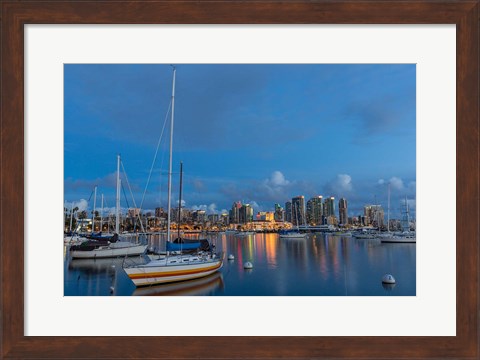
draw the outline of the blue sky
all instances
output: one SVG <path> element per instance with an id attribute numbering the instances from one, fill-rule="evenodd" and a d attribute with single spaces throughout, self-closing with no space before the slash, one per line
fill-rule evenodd
<path id="1" fill-rule="evenodd" d="M 414 207 L 416 171 L 416 69 L 414 64 L 328 65 L 201 65 L 179 64 L 177 68 L 173 154 L 173 200 L 178 199 L 178 172 L 180 160 L 184 163 L 184 201 L 188 208 L 205 208 L 210 212 L 220 212 L 239 200 L 253 204 L 255 211 L 267 211 L 297 195 L 304 195 L 307 199 L 316 195 L 344 197 L 349 201 L 349 216 L 358 215 L 366 204 L 377 202 L 387 207 L 387 183 L 391 184 L 391 212 L 399 215 L 401 199 L 408 195 Z M 150 169 L 168 112 L 171 97 L 172 67 L 168 65 L 116 65 L 66 64 L 64 68 L 64 179 L 65 201 L 79 203 L 81 199 L 88 200 L 94 186 L 98 185 L 98 200 L 103 192 L 108 207 L 114 207 L 116 155 L 120 153 L 137 206 L 141 202 Z M 147 210 L 166 205 L 168 154 L 168 127 L 167 123 L 152 177 L 142 208 Z M 133 206 L 133 201 L 128 194 L 128 205 Z M 122 195 L 122 206 L 127 208 L 127 203 Z"/>

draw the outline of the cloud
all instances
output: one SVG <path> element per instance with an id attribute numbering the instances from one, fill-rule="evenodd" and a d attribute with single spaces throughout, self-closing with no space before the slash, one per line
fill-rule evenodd
<path id="1" fill-rule="evenodd" d="M 262 209 L 264 209 L 255 201 L 250 201 L 249 203 L 254 210 L 254 212 L 263 211 Z"/>
<path id="2" fill-rule="evenodd" d="M 83 199 L 81 199 L 81 200 L 77 202 L 73 202 L 73 208 L 78 207 L 78 211 L 80 212 L 88 209 L 88 204 L 87 200 Z"/>
<path id="3" fill-rule="evenodd" d="M 209 205 L 208 208 L 207 207 L 209 213 L 217 213 L 216 207 L 217 209 L 217 207 L 215 203 L 213 203 Z"/>
<path id="4" fill-rule="evenodd" d="M 397 177 L 393 177 L 389 180 L 389 184 L 391 185 L 392 190 L 396 190 L 400 191 L 404 189 L 403 179 Z"/>
<path id="5" fill-rule="evenodd" d="M 324 188 L 326 192 L 330 195 L 344 196 L 345 195 L 353 190 L 353 185 L 351 176 L 347 174 L 337 174 L 336 178 L 327 183 Z"/>
<path id="6" fill-rule="evenodd" d="M 182 199 L 181 204 L 182 207 L 185 207 L 186 205 L 186 201 Z M 178 198 L 175 203 L 176 203 L 177 207 L 178 207 L 179 202 Z"/>
<path id="7" fill-rule="evenodd" d="M 263 200 L 278 201 L 287 197 L 289 192 L 293 185 L 293 183 L 285 178 L 284 174 L 280 171 L 276 170 L 270 176 L 270 177 L 259 184 L 256 185 L 252 194 L 253 195 L 261 195 Z"/>
<path id="8" fill-rule="evenodd" d="M 268 179 L 264 182 L 268 185 L 270 185 L 276 187 L 289 185 L 290 183 L 280 171 L 274 171 L 271 175 L 270 179 Z"/>
<path id="9" fill-rule="evenodd" d="M 203 204 L 199 205 L 193 205 L 193 206 L 189 208 L 194 211 L 201 210 L 205 211 L 209 214 L 214 214 L 218 213 L 217 209 L 217 205 L 215 203 L 211 203 L 210 205 Z"/>

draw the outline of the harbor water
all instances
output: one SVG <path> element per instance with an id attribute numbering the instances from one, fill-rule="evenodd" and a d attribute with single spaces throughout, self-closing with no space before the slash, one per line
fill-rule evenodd
<path id="1" fill-rule="evenodd" d="M 216 247 L 217 251 L 226 253 L 222 269 L 216 273 L 204 278 L 182 282 L 154 286 L 137 289 L 123 270 L 124 261 L 141 263 L 148 261 L 145 257 L 94 259 L 71 259 L 68 246 L 64 247 L 64 296 L 175 296 L 179 295 L 210 296 L 416 296 L 416 243 L 381 243 L 380 240 L 369 240 L 323 233 L 313 233 L 302 239 L 285 239 L 274 233 L 259 233 L 252 235 L 242 236 L 226 233 L 216 233 L 206 236 Z M 165 240 L 158 235 L 149 237 L 149 247 L 161 251 L 165 250 Z M 382 277 L 386 274 L 392 274 L 396 280 L 396 284 L 390 285 L 382 284 Z M 244 269 L 244 262 L 252 262 L 253 269 Z M 233 255 L 234 260 L 228 260 L 228 255 Z"/>

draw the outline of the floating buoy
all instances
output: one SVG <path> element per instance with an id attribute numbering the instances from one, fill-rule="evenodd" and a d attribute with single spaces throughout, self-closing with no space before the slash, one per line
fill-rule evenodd
<path id="1" fill-rule="evenodd" d="M 244 268 L 247 269 L 251 269 L 253 268 L 253 264 L 251 262 L 248 262 L 244 263 Z"/>
<path id="2" fill-rule="evenodd" d="M 110 288 L 110 293 L 114 294 L 113 293 L 114 291 L 114 287 L 112 285 Z"/>
<path id="3" fill-rule="evenodd" d="M 231 254 L 228 256 L 228 260 L 234 260 L 234 256 L 235 255 Z"/>
<path id="4" fill-rule="evenodd" d="M 390 274 L 385 274 L 382 278 L 382 283 L 387 284 L 395 284 L 396 282 L 395 278 Z"/>
<path id="5" fill-rule="evenodd" d="M 382 283 L 382 287 L 387 291 L 391 291 L 395 288 L 396 284 L 392 284 Z"/>

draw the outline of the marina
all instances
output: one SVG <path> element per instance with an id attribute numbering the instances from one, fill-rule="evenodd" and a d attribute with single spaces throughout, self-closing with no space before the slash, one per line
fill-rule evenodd
<path id="1" fill-rule="evenodd" d="M 275 233 L 260 233 L 239 237 L 232 233 L 207 234 L 209 242 L 215 245 L 217 251 L 225 254 L 223 267 L 211 275 L 199 279 L 137 288 L 124 271 L 125 263 L 146 264 L 149 260 L 148 255 L 124 258 L 94 259 L 71 259 L 68 245 L 65 245 L 64 258 L 64 296 L 182 296 L 214 295 L 219 296 L 416 296 L 416 244 L 386 244 L 377 239 L 358 239 L 348 236 L 341 236 L 328 233 L 311 233 L 300 239 L 281 238 Z M 161 234 L 149 236 L 148 248 L 165 249 L 166 236 Z M 387 273 L 395 276 L 396 284 L 383 284 L 382 277 Z M 251 269 L 244 269 L 245 262 L 253 264 Z M 233 260 L 228 259 L 229 254 L 234 256 Z M 193 239 L 199 235 L 190 235 Z"/>
<path id="2" fill-rule="evenodd" d="M 237 124 L 243 124 L 244 117 L 238 117 L 238 122 L 230 123 L 224 111 L 221 124 L 212 127 L 209 119 L 221 113 L 219 96 L 203 98 L 210 116 L 191 111 L 192 107 L 203 108 L 198 100 L 213 90 L 197 92 L 191 81 L 201 88 L 206 81 L 195 81 L 198 74 L 215 79 L 220 88 L 224 83 L 216 72 L 224 73 L 235 85 L 239 70 L 249 76 L 262 73 L 269 79 L 269 90 L 272 95 L 288 83 L 294 84 L 305 70 L 340 76 L 345 69 L 362 74 L 363 67 L 237 65 L 233 66 L 180 66 L 181 70 L 177 84 L 177 66 L 159 65 L 129 65 L 118 67 L 67 67 L 76 80 L 69 85 L 66 97 L 75 104 L 72 94 L 83 81 L 82 70 L 103 77 L 102 69 L 109 72 L 109 81 L 128 81 L 123 70 L 135 77 L 137 73 L 151 74 L 135 84 L 140 87 L 148 83 L 149 94 L 155 96 L 148 103 L 148 114 L 125 118 L 124 128 L 117 128 L 112 137 L 101 132 L 114 130 L 110 123 L 99 132 L 106 143 L 123 134 L 124 141 L 115 141 L 76 164 L 68 151 L 65 181 L 66 197 L 81 200 L 64 201 L 64 296 L 197 295 L 238 296 L 416 296 L 416 219 L 409 213 L 416 208 L 415 157 L 415 148 L 393 147 L 389 157 L 401 155 L 395 163 L 403 164 L 405 180 L 368 162 L 372 151 L 377 152 L 378 146 L 372 146 L 360 166 L 357 157 L 349 156 L 361 150 L 355 142 L 342 142 L 341 151 L 350 146 L 350 155 L 344 156 L 322 142 L 322 151 L 318 152 L 318 139 L 311 134 L 335 134 L 347 131 L 342 126 L 325 133 L 328 124 L 319 125 L 312 113 L 309 125 L 302 125 L 308 138 L 291 141 L 286 136 L 295 130 L 276 125 L 288 114 L 287 126 L 295 126 L 298 119 L 285 109 L 279 110 L 282 96 L 264 108 L 257 98 L 245 97 L 236 107 L 238 112 L 251 105 L 251 115 L 262 108 L 268 111 L 263 117 L 275 119 L 254 143 L 248 141 L 263 118 L 254 116 L 251 124 L 238 133 Z M 373 70 L 396 78 L 398 70 L 408 75 L 408 89 L 414 85 L 415 68 L 411 66 L 379 66 Z M 100 94 L 102 112 L 113 98 L 119 106 L 125 101 L 114 94 Z M 285 146 L 293 146 L 296 155 L 289 159 L 283 155 Z M 131 100 L 139 94 L 128 86 L 121 89 Z M 345 173 L 345 169 L 351 169 L 359 181 L 354 184 L 352 175 Z M 72 144 L 80 145 L 70 126 Z M 68 116 L 80 122 L 77 112 L 69 112 Z M 141 111 L 144 102 L 134 103 L 136 111 Z M 97 193 L 100 188 L 101 208 L 97 208 Z M 274 79 L 291 79 L 281 86 Z M 93 189 L 87 201 L 84 197 L 89 187 Z M 115 150 L 116 170 L 111 172 Z M 220 94 L 235 94 L 235 86 L 228 91 Z M 223 136 L 211 136 L 220 128 Z M 92 103 L 99 100 L 84 94 Z M 231 140 L 221 145 L 224 135 Z M 150 166 L 146 161 L 154 151 Z M 115 191 L 114 207 L 111 200 L 114 187 Z M 383 209 L 387 197 L 387 217 Z M 391 210 L 391 191 L 395 200 Z M 280 129 L 274 138 L 269 133 Z M 176 108 L 176 91 L 180 97 Z M 329 136 L 321 137 L 325 140 L 336 138 Z M 88 174 L 87 181 L 78 180 Z M 138 127 L 137 120 L 146 126 Z"/>

